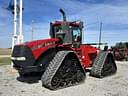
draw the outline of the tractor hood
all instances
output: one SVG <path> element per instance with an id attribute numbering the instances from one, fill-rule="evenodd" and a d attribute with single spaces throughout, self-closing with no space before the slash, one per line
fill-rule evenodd
<path id="1" fill-rule="evenodd" d="M 32 58 L 36 60 L 36 58 L 37 60 L 39 56 L 43 53 L 47 51 L 48 49 L 55 48 L 59 41 L 59 39 L 53 38 L 51 39 L 49 39 L 37 40 L 29 42 L 26 42 L 22 44 L 16 45 L 15 45 L 12 53 L 12 57 L 20 57 L 18 59 L 22 57 L 22 60 L 27 54 L 28 57 L 32 57 L 31 60 Z"/>
<path id="2" fill-rule="evenodd" d="M 26 42 L 22 44 L 19 44 L 25 46 L 26 46 L 33 50 L 39 48 L 40 48 L 54 44 L 55 44 L 60 41 L 58 40 L 60 39 L 54 38 L 50 39 L 37 40 L 28 42 Z"/>

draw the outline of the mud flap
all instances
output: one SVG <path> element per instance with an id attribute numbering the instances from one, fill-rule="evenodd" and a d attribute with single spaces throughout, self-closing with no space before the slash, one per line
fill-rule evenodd
<path id="1" fill-rule="evenodd" d="M 42 84 L 43 86 L 52 90 L 54 90 L 67 87 L 77 84 L 78 84 L 84 81 L 85 79 L 85 72 L 81 65 L 81 64 L 77 56 L 74 52 L 70 51 L 59 51 L 50 63 L 43 75 L 41 79 L 42 80 Z"/>
<path id="2" fill-rule="evenodd" d="M 92 68 L 90 74 L 90 75 L 95 77 L 102 78 L 113 74 L 116 73 L 117 69 L 117 67 L 114 59 L 112 53 L 111 53 L 108 51 L 101 51 L 97 56 L 92 66 Z"/>

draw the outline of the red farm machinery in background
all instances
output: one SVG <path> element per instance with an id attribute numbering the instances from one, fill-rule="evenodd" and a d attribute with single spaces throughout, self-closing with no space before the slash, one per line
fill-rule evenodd
<path id="1" fill-rule="evenodd" d="M 82 36 L 83 22 L 81 21 L 75 21 L 71 22 L 66 20 L 66 16 L 63 10 L 61 8 L 60 11 L 61 12 L 63 17 L 63 21 L 57 21 L 50 23 L 50 39 L 38 40 L 24 43 L 19 45 L 15 45 L 15 46 L 12 53 L 12 57 L 11 58 L 14 64 L 13 68 L 14 67 L 17 71 L 18 70 L 20 76 L 25 76 L 32 73 L 43 75 L 41 77 L 42 84 L 43 86 L 52 90 L 63 88 L 77 84 L 78 84 L 84 81 L 86 76 L 86 70 L 90 68 L 90 75 L 96 77 L 102 78 L 113 74 L 116 73 L 117 69 L 112 53 L 105 47 L 104 50 L 101 50 L 88 44 L 82 44 Z"/>
<path id="2" fill-rule="evenodd" d="M 114 55 L 115 60 L 120 61 L 128 61 L 128 42 L 122 43 L 121 41 L 120 43 L 116 43 L 116 45 L 111 47 L 111 51 L 113 52 L 113 57 Z"/>

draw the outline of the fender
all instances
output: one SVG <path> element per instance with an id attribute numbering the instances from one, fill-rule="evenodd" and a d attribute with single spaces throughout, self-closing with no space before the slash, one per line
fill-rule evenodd
<path id="1" fill-rule="evenodd" d="M 38 66 L 42 68 L 40 69 L 44 72 L 48 66 L 51 60 L 53 59 L 57 52 L 56 48 L 51 48 L 41 54 L 37 59 L 34 64 L 34 66 Z"/>

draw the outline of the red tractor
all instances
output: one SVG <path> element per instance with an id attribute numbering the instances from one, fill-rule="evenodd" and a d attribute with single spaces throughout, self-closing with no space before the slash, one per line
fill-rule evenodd
<path id="1" fill-rule="evenodd" d="M 90 74 L 90 75 L 96 77 L 100 78 L 108 76 L 113 74 L 116 73 L 117 69 L 112 53 L 109 51 L 107 51 L 107 47 L 104 48 L 104 50 L 101 50 L 88 44 L 82 44 L 82 36 L 83 22 L 79 21 L 76 21 L 70 22 L 66 20 L 66 16 L 63 10 L 61 8 L 60 11 L 62 13 L 63 17 L 63 21 L 55 21 L 54 23 L 50 23 L 50 34 L 51 38 L 50 39 L 38 40 L 17 45 L 15 45 L 12 54 L 12 60 L 14 64 L 14 68 L 19 72 L 20 76 L 24 76 L 31 73 L 42 74 L 41 80 L 43 86 L 52 90 L 53 90 L 70 86 L 83 82 L 85 79 L 86 74 L 85 74 L 87 69 L 91 67 Z"/>

